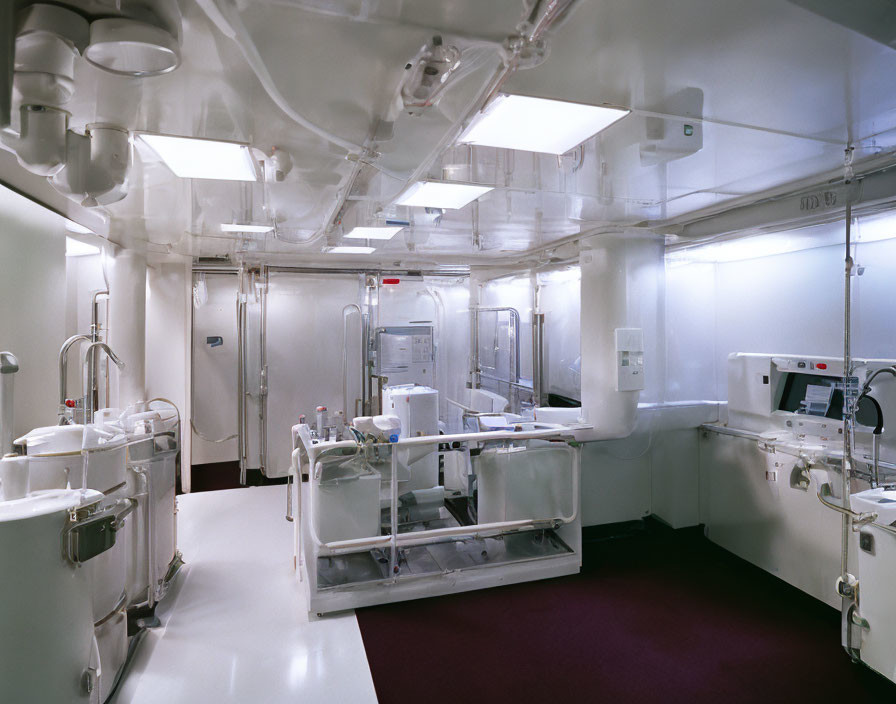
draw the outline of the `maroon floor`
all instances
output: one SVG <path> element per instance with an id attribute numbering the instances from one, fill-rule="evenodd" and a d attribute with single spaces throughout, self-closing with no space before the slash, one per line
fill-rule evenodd
<path id="1" fill-rule="evenodd" d="M 239 464 L 237 461 L 195 465 L 191 469 L 191 492 L 197 492 L 241 488 Z M 262 476 L 261 472 L 255 468 L 247 472 L 247 485 L 254 486 L 286 483 L 286 478 L 278 478 L 270 479 Z M 180 477 L 178 477 L 177 493 L 181 494 Z"/>
<path id="2" fill-rule="evenodd" d="M 380 703 L 471 704 L 482 702 L 574 702 L 726 704 L 829 702 L 848 697 L 854 702 L 896 702 L 896 685 L 849 659 L 839 645 L 839 613 L 708 542 L 697 530 L 673 531 L 651 523 L 647 528 L 617 539 L 587 535 L 582 574 L 535 583 L 363 609 L 357 615 Z"/>

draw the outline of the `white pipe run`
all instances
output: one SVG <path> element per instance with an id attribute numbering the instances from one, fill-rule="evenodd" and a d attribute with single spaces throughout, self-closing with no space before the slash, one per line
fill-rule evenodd
<path id="1" fill-rule="evenodd" d="M 89 125 L 83 135 L 69 129 L 70 114 L 64 109 L 74 93 L 74 64 L 88 44 L 89 22 L 75 12 L 59 6 L 37 3 L 22 9 L 17 16 L 14 85 L 19 96 L 19 134 L 6 130 L 0 135 L 3 145 L 15 154 L 21 166 L 31 173 L 46 177 L 54 188 L 68 198 L 88 207 L 112 203 L 124 198 L 128 189 L 128 173 L 131 163 L 131 147 L 128 130 L 110 125 Z"/>
<path id="2" fill-rule="evenodd" d="M 109 346 L 125 362 L 125 368 L 117 373 L 117 395 L 113 378 L 113 405 L 122 408 L 146 400 L 145 379 L 146 263 L 145 256 L 135 251 L 121 249 L 111 259 L 109 282 L 110 310 L 108 332 Z"/>

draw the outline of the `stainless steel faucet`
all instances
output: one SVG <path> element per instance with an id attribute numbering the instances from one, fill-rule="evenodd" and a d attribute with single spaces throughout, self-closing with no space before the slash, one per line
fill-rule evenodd
<path id="1" fill-rule="evenodd" d="M 70 349 L 76 342 L 83 341 L 91 342 L 91 336 L 83 334 L 76 334 L 67 339 L 60 348 L 58 359 L 59 375 L 59 407 L 58 411 L 59 419 L 59 425 L 71 424 L 72 420 L 67 414 L 66 400 L 67 394 L 67 355 Z"/>
<path id="2" fill-rule="evenodd" d="M 95 414 L 93 390 L 96 382 L 95 378 L 96 368 L 94 361 L 97 349 L 104 351 L 108 357 L 120 370 L 124 369 L 125 365 L 123 361 L 116 355 L 106 343 L 97 341 L 99 342 L 93 342 L 87 347 L 84 365 L 87 382 L 87 391 L 85 395 L 85 423 L 91 423 Z"/>

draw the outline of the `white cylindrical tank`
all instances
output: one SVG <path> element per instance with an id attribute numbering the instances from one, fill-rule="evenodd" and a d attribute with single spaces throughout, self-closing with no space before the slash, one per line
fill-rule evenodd
<path id="1" fill-rule="evenodd" d="M 96 662 L 91 660 L 94 649 L 94 622 L 87 572 L 68 560 L 63 549 L 63 535 L 69 523 L 69 509 L 90 505 L 102 498 L 97 492 L 64 489 L 34 492 L 21 498 L 0 502 L 0 611 L 0 702 L 90 702 L 91 698 L 88 688 L 96 685 Z"/>
<path id="2" fill-rule="evenodd" d="M 69 425 L 37 428 L 15 442 L 27 449 L 31 490 L 83 489 L 86 474 L 86 488 L 98 491 L 100 506 L 107 506 L 130 496 L 126 472 L 127 450 L 125 435 L 118 429 L 91 425 Z M 103 675 L 97 682 L 101 692 L 111 689 L 117 671 L 124 663 L 127 651 L 127 628 L 125 614 L 128 558 L 139 517 L 132 514 L 124 519 L 124 526 L 118 530 L 115 543 L 111 548 L 90 560 L 82 567 L 89 589 L 93 621 L 98 624 L 96 631 L 97 646 Z"/>

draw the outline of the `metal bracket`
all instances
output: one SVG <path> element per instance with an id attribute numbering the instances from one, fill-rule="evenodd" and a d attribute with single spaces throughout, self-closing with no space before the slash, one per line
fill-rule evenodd
<path id="1" fill-rule="evenodd" d="M 117 531 L 122 527 L 124 518 L 134 510 L 136 502 L 131 499 L 121 499 L 114 504 L 99 511 L 95 511 L 95 504 L 81 509 L 73 509 L 70 513 L 70 523 L 63 533 L 63 551 L 68 560 L 75 564 L 83 563 L 107 551 L 115 545 Z"/>

